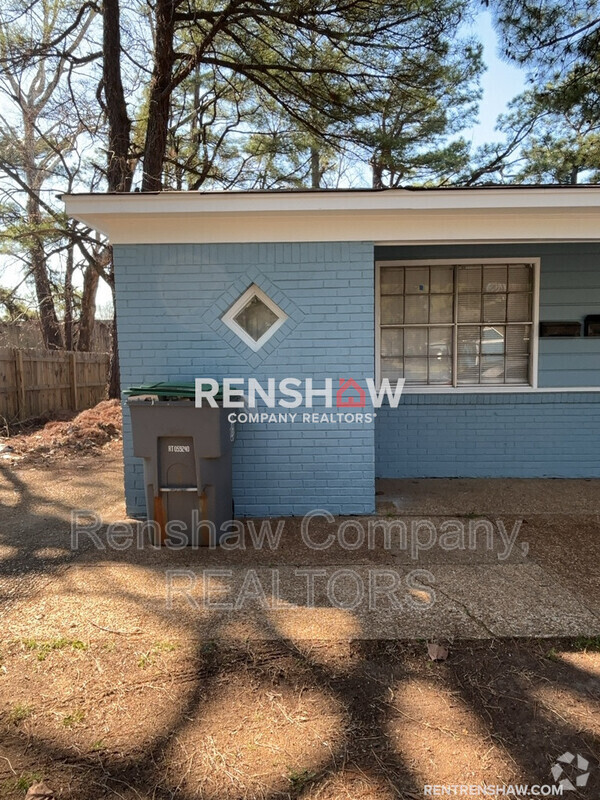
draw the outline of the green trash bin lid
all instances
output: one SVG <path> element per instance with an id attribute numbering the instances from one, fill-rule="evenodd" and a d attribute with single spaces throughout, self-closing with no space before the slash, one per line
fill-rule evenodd
<path id="1" fill-rule="evenodd" d="M 195 399 L 195 382 L 161 382 L 142 384 L 130 387 L 123 393 L 130 397 L 142 395 L 155 395 L 164 400 L 183 399 Z M 220 385 L 215 400 L 222 400 L 222 388 Z"/>

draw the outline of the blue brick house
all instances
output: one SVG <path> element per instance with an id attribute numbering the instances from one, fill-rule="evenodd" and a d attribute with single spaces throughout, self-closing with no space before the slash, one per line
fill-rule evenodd
<path id="1" fill-rule="evenodd" d="M 506 187 L 422 190 L 66 195 L 67 213 L 105 234 L 114 246 L 122 386 L 161 380 L 191 380 L 201 377 L 279 380 L 291 376 L 321 385 L 327 379 L 405 379 L 405 390 L 397 409 L 385 404 L 370 421 L 239 423 L 234 454 L 234 493 L 237 513 L 246 516 L 298 515 L 319 507 L 344 515 L 374 512 L 376 477 L 600 477 L 600 186 L 573 187 Z M 130 515 L 145 514 L 142 466 L 132 454 L 127 410 L 124 423 L 126 497 Z"/>

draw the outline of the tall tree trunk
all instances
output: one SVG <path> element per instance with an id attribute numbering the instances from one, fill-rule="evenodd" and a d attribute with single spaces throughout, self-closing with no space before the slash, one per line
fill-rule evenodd
<path id="1" fill-rule="evenodd" d="M 67 259 L 64 284 L 64 335 L 65 349 L 69 351 L 74 350 L 73 321 L 73 288 L 74 254 L 74 246 L 72 242 L 67 249 Z"/>
<path id="2" fill-rule="evenodd" d="M 133 173 L 133 166 L 130 155 L 131 122 L 128 115 L 121 75 L 121 48 L 119 0 L 104 0 L 102 5 L 103 23 L 103 87 L 105 98 L 105 109 L 108 121 L 108 138 L 109 146 L 107 176 L 109 192 L 128 192 L 131 188 Z"/>
<path id="3" fill-rule="evenodd" d="M 81 306 L 81 311 L 77 346 L 77 350 L 88 352 L 91 350 L 94 329 L 96 308 L 96 296 L 99 280 L 99 273 L 92 264 L 88 264 L 84 274 L 84 279 Z"/>
<path id="4" fill-rule="evenodd" d="M 311 186 L 314 190 L 320 188 L 322 176 L 320 160 L 320 150 L 314 145 L 310 148 L 311 170 Z"/>
<path id="5" fill-rule="evenodd" d="M 570 184 L 575 185 L 578 183 L 579 173 L 579 167 L 578 165 L 574 165 L 571 170 L 570 175 Z"/>
<path id="6" fill-rule="evenodd" d="M 131 122 L 128 115 L 121 73 L 121 48 L 119 0 L 103 0 L 103 85 L 109 131 L 108 190 L 112 192 L 130 192 L 132 183 L 134 163 L 130 156 L 131 142 Z M 110 369 L 108 385 L 108 398 L 120 398 L 120 384 L 114 277 L 114 262 L 109 272 L 114 309 Z"/>
<path id="7" fill-rule="evenodd" d="M 383 168 L 381 164 L 372 160 L 372 189 L 383 189 Z"/>
<path id="8" fill-rule="evenodd" d="M 142 191 L 160 191 L 162 187 L 162 174 L 167 142 L 171 93 L 170 87 L 175 57 L 173 48 L 175 0 L 157 0 L 155 14 L 156 37 L 153 73 L 150 86 L 149 108 L 144 153 Z"/>
<path id="9" fill-rule="evenodd" d="M 48 274 L 44 249 L 42 242 L 36 239 L 30 249 L 31 270 L 33 275 L 38 306 L 40 325 L 45 348 L 52 350 L 59 350 L 64 348 L 61 328 L 57 317 Z"/>
<path id="10" fill-rule="evenodd" d="M 119 399 L 121 391 L 120 386 L 120 377 L 119 356 L 117 330 L 117 309 L 114 279 L 111 282 L 111 287 L 113 302 L 112 340 L 110 367 L 109 370 L 108 395 L 108 399 Z"/>
<path id="11" fill-rule="evenodd" d="M 43 239 L 38 231 L 42 226 L 42 215 L 37 191 L 40 177 L 36 166 L 35 123 L 34 112 L 29 109 L 23 109 L 24 131 L 24 159 L 27 184 L 32 190 L 28 195 L 26 207 L 27 219 L 32 231 L 32 241 L 29 247 L 30 264 L 35 287 L 41 330 L 45 347 L 52 350 L 63 349 L 63 340 L 61 328 L 57 316 L 49 278 Z"/>

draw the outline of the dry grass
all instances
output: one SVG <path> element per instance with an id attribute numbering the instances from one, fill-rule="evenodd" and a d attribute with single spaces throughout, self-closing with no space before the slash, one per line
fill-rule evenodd
<path id="1" fill-rule="evenodd" d="M 453 644 L 448 662 L 433 664 L 427 657 L 425 644 L 390 642 L 248 642 L 234 646 L 188 639 L 164 641 L 99 632 L 82 647 L 49 647 L 43 660 L 20 639 L 3 643 L 5 669 L 0 676 L 0 728 L 3 745 L 0 761 L 0 798 L 22 798 L 33 774 L 43 778 L 62 798 L 94 799 L 106 797 L 220 800 L 294 798 L 315 800 L 421 798 L 424 784 L 548 782 L 551 762 L 567 748 L 595 760 L 600 749 L 600 654 L 570 642 L 495 641 Z M 598 798 L 599 774 L 582 797 Z"/>

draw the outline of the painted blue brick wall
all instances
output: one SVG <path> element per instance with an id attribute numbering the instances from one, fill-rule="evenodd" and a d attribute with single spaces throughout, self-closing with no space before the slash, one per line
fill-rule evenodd
<path id="1" fill-rule="evenodd" d="M 190 380 L 200 377 L 254 377 L 265 381 L 269 377 L 313 377 L 317 383 L 327 377 L 370 376 L 373 371 L 373 293 L 374 289 L 373 246 L 369 243 L 293 243 L 234 245 L 140 245 L 115 247 L 118 320 L 122 386 L 157 380 Z M 234 494 L 237 515 L 266 516 L 302 514 L 319 506 L 335 513 L 370 513 L 374 506 L 374 425 L 262 425 L 239 425 L 234 452 Z M 290 317 L 274 337 L 256 355 L 221 322 L 221 315 L 252 282 L 258 284 Z M 145 513 L 142 464 L 132 456 L 129 413 L 124 413 L 125 478 L 128 513 L 139 517 Z"/>
<path id="2" fill-rule="evenodd" d="M 406 394 L 398 410 L 381 408 L 376 419 L 376 475 L 380 477 L 600 477 L 600 338 L 542 339 L 539 343 L 539 387 L 598 387 L 598 392 L 562 392 L 491 394 Z M 600 245 L 592 243 L 528 244 L 459 246 L 377 247 L 375 253 L 377 260 L 540 257 L 540 320 L 582 320 L 588 314 L 600 313 Z"/>
<path id="3" fill-rule="evenodd" d="M 376 474 L 381 477 L 600 477 L 600 391 L 588 393 L 553 393 L 485 395 L 469 394 L 406 394 L 397 409 L 381 408 L 376 419 Z"/>

